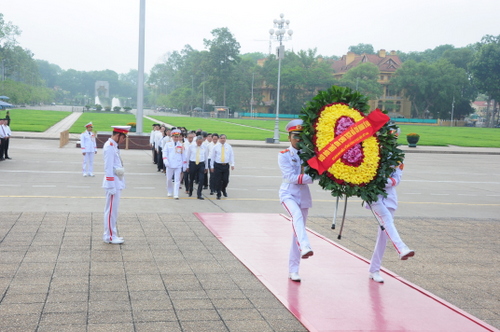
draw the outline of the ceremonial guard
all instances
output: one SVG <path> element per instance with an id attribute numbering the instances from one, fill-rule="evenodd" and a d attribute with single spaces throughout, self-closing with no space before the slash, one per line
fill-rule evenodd
<path id="1" fill-rule="evenodd" d="M 124 239 L 118 236 L 117 227 L 117 218 L 121 192 L 125 187 L 124 169 L 118 145 L 125 142 L 126 138 L 131 126 L 113 126 L 112 136 L 108 140 L 103 146 L 104 172 L 103 187 L 106 191 L 106 203 L 104 213 L 104 230 L 103 239 L 105 243 L 119 244 L 123 243 Z"/>
<path id="2" fill-rule="evenodd" d="M 171 198 L 173 194 L 174 199 L 179 199 L 179 190 L 181 178 L 181 173 L 186 167 L 185 154 L 185 150 L 181 140 L 181 131 L 177 129 L 171 130 L 172 141 L 168 141 L 163 147 L 163 162 L 166 168 L 166 174 L 167 196 Z M 173 176 L 174 182 L 171 181 Z"/>
<path id="3" fill-rule="evenodd" d="M 286 127 L 289 134 L 290 147 L 279 153 L 278 160 L 279 166 L 282 173 L 282 182 L 279 192 L 280 202 L 292 218 L 293 236 L 289 256 L 289 278 L 293 281 L 300 281 L 299 271 L 300 259 L 306 259 L 313 255 L 306 229 L 306 222 L 309 208 L 312 206 L 312 200 L 308 184 L 314 183 L 312 178 L 303 172 L 302 162 L 299 156 L 300 150 L 299 143 L 301 140 L 300 136 L 302 129 L 302 120 L 296 119 L 289 122 Z"/>
<path id="4" fill-rule="evenodd" d="M 369 278 L 380 283 L 384 282 L 383 278 L 379 274 L 382 260 L 388 239 L 390 239 L 401 260 L 406 260 L 410 257 L 414 256 L 415 252 L 409 249 L 407 245 L 402 240 L 394 224 L 394 213 L 397 209 L 398 203 L 396 187 L 401 181 L 403 166 L 403 162 L 395 168 L 390 178 L 388 179 L 384 190 L 387 194 L 387 198 L 380 194 L 377 201 L 370 204 L 365 202 L 365 207 L 372 210 L 379 223 L 384 229 L 379 226 L 378 234 L 374 250 L 369 267 Z"/>
<path id="5" fill-rule="evenodd" d="M 217 193 L 217 199 L 221 200 L 221 192 L 227 198 L 227 186 L 229 182 L 230 169 L 234 171 L 234 155 L 233 150 L 231 145 L 226 142 L 227 138 L 225 134 L 221 134 L 219 138 L 218 142 L 214 147 L 209 157 L 211 161 L 210 170 L 214 178 L 214 183 L 215 189 Z"/>
<path id="6" fill-rule="evenodd" d="M 94 175 L 93 173 L 94 157 L 97 153 L 96 138 L 93 132 L 93 127 L 92 122 L 85 125 L 86 129 L 80 136 L 80 144 L 83 156 L 83 162 L 82 169 L 84 177 L 88 176 L 93 177 Z"/>
<path id="7" fill-rule="evenodd" d="M 208 150 L 207 145 L 203 144 L 204 138 L 200 135 L 196 137 L 196 144 L 190 145 L 187 151 L 187 161 L 189 162 L 187 171 L 188 171 L 190 179 L 189 186 L 189 197 L 193 196 L 192 195 L 194 184 L 194 179 L 198 179 L 197 198 L 200 200 L 205 200 L 202 196 L 202 191 L 204 183 L 205 175 L 207 174 L 209 166 L 208 163 Z"/>

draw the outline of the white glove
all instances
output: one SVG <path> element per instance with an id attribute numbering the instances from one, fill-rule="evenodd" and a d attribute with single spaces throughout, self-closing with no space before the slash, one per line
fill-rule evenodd
<path id="1" fill-rule="evenodd" d="M 106 189 L 106 193 L 110 195 L 115 195 L 116 193 L 116 189 L 114 188 L 109 188 L 111 189 Z"/>
<path id="2" fill-rule="evenodd" d="M 163 159 L 163 160 L 165 167 L 169 168 L 167 167 L 169 167 L 169 163 L 167 159 Z"/>
<path id="3" fill-rule="evenodd" d="M 396 186 L 397 184 L 396 180 L 394 178 L 390 177 L 389 179 L 388 177 L 385 188 L 388 188 Z"/>
<path id="4" fill-rule="evenodd" d="M 122 180 L 123 180 L 124 172 L 125 174 L 124 168 L 114 168 L 114 173 Z"/>

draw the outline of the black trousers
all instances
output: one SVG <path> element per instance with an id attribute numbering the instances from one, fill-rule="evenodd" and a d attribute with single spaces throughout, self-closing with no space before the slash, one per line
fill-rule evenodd
<path id="1" fill-rule="evenodd" d="M 0 159 L 8 158 L 9 157 L 8 154 L 9 143 L 10 139 L 6 139 L 2 138 L 1 140 L 0 138 Z"/>
<path id="2" fill-rule="evenodd" d="M 152 151 L 152 155 L 154 156 L 152 156 L 154 164 L 157 164 L 157 153 L 154 145 L 153 144 Z"/>
<path id="3" fill-rule="evenodd" d="M 158 150 L 156 162 L 158 171 L 159 171 L 163 170 L 164 166 L 163 160 L 162 149 L 163 148 L 159 147 Z"/>
<path id="4" fill-rule="evenodd" d="M 189 185 L 189 192 L 191 195 L 193 191 L 194 181 L 196 177 L 198 180 L 197 197 L 202 197 L 203 181 L 204 183 L 205 173 L 205 162 L 200 162 L 197 166 L 195 162 L 191 161 L 189 163 L 189 176 L 190 180 Z"/>
<path id="5" fill-rule="evenodd" d="M 213 173 L 215 190 L 220 198 L 221 192 L 226 192 L 226 188 L 229 182 L 230 166 L 228 163 L 223 164 L 214 162 L 214 171 Z"/>

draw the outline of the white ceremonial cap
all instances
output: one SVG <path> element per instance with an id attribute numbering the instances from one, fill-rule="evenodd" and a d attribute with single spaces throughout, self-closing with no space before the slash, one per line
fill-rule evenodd
<path id="1" fill-rule="evenodd" d="M 126 134 L 130 131 L 131 127 L 132 126 L 112 126 L 114 132 L 117 132 Z"/>
<path id="2" fill-rule="evenodd" d="M 90 122 L 86 124 L 85 127 L 93 126 L 92 122 Z"/>
<path id="3" fill-rule="evenodd" d="M 301 119 L 293 119 L 295 120 L 291 120 L 286 126 L 286 131 L 289 132 L 298 132 L 303 130 L 302 123 L 303 125 L 303 120 Z"/>

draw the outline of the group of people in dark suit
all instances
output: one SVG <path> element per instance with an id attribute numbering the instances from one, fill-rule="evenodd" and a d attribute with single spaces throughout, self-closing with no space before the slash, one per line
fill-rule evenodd
<path id="1" fill-rule="evenodd" d="M 228 196 L 226 188 L 229 182 L 230 171 L 234 169 L 234 154 L 231 145 L 226 142 L 227 138 L 225 134 L 209 133 L 200 129 L 193 131 L 189 131 L 184 127 L 170 127 L 154 123 L 150 138 L 150 143 L 152 148 L 153 162 L 157 167 L 158 172 L 167 173 L 167 196 L 179 199 L 178 191 L 183 183 L 187 193 L 190 198 L 195 190 L 198 200 L 205 200 L 202 193 L 203 189 L 210 189 L 210 195 L 216 195 L 217 199 Z M 172 169 L 179 168 L 180 178 L 176 177 L 176 173 Z M 170 183 L 172 180 L 177 188 L 173 188 Z M 170 166 L 173 172 L 167 172 Z M 177 166 L 180 161 L 183 166 Z"/>

